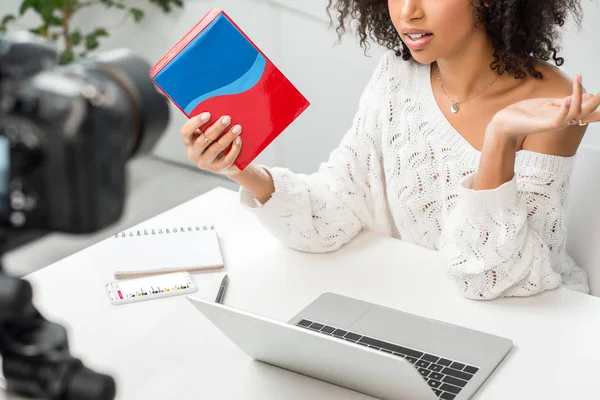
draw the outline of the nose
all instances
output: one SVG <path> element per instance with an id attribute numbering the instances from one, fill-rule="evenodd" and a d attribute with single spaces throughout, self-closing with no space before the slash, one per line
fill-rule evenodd
<path id="1" fill-rule="evenodd" d="M 409 21 L 423 18 L 423 11 L 421 5 L 421 0 L 402 0 L 400 10 L 400 17 L 405 21 Z"/>

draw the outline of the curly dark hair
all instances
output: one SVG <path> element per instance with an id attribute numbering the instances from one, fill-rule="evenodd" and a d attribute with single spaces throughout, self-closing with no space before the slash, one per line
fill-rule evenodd
<path id="1" fill-rule="evenodd" d="M 527 73 L 536 78 L 543 78 L 542 73 L 534 68 L 534 59 L 546 61 L 552 59 L 559 67 L 565 60 L 557 55 L 560 48 L 557 43 L 559 36 L 558 28 L 563 26 L 570 12 L 573 16 L 576 23 L 580 28 L 582 14 L 580 0 L 473 0 L 474 19 L 476 24 L 483 27 L 492 39 L 494 60 L 489 66 L 500 74 L 507 72 L 512 73 L 516 79 L 525 78 Z M 367 53 L 369 37 L 375 42 L 395 52 L 405 60 L 409 60 L 412 56 L 392 23 L 388 8 L 387 0 L 329 0 L 327 10 L 332 26 L 335 20 L 331 17 L 331 11 L 337 12 L 337 24 L 336 31 L 340 40 L 350 23 L 356 23 L 361 45 Z"/>

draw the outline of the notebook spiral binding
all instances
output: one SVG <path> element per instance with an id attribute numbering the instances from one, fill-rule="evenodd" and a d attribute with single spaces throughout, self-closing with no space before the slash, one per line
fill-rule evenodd
<path id="1" fill-rule="evenodd" d="M 113 238 L 122 238 L 143 236 L 160 235 L 168 234 L 183 233 L 197 231 L 202 231 L 215 230 L 215 227 L 212 225 L 199 225 L 195 226 L 182 227 L 164 228 L 154 228 L 134 229 L 127 231 L 115 234 Z"/>

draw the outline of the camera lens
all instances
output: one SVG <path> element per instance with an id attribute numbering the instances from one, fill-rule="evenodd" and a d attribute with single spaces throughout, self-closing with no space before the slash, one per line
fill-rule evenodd
<path id="1" fill-rule="evenodd" d="M 29 306 L 32 298 L 32 289 L 30 284 L 26 281 L 5 275 L 0 275 L 0 304 L 2 304 L 2 308 L 0 310 L 0 321 L 22 315 Z"/>
<path id="2" fill-rule="evenodd" d="M 107 51 L 85 59 L 81 63 L 92 69 L 100 69 L 122 88 L 127 95 L 133 110 L 138 114 L 133 116 L 134 120 L 134 132 L 129 142 L 128 151 L 129 157 L 144 154 L 150 151 L 167 128 L 169 117 L 169 108 L 167 98 L 157 90 L 153 82 L 147 77 L 150 66 L 145 60 L 133 53 L 128 49 L 117 49 L 111 51 Z"/>
<path id="3" fill-rule="evenodd" d="M 116 387 L 114 379 L 109 376 L 92 371 L 86 368 L 82 368 L 73 374 L 67 388 L 67 392 L 64 398 L 67 400 L 110 400 L 114 399 L 116 392 Z"/>

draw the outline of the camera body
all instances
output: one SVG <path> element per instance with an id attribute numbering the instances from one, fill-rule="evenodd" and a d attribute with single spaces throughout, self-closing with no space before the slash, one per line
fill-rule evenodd
<path id="1" fill-rule="evenodd" d="M 58 53 L 47 41 L 28 32 L 15 32 L 0 36 L 0 253 L 27 243 L 48 232 L 89 233 L 98 231 L 116 222 L 122 214 L 126 196 L 126 162 L 133 156 L 147 153 L 166 129 L 169 118 L 168 99 L 157 90 L 149 77 L 150 65 L 126 49 L 103 53 L 69 65 L 57 65 Z M 0 264 L 0 357 L 8 391 L 30 398 L 60 400 L 113 400 L 116 388 L 114 379 L 86 368 L 80 360 L 70 355 L 66 330 L 61 326 L 45 319 L 32 304 L 32 288 L 28 281 L 4 275 Z"/>
<path id="2" fill-rule="evenodd" d="M 45 229 L 64 232 L 87 233 L 96 231 L 117 220 L 121 216 L 125 194 L 125 163 L 128 157 L 126 142 L 127 137 L 118 132 L 132 131 L 131 121 L 126 117 L 132 113 L 129 104 L 120 97 L 114 83 L 104 84 L 86 71 L 79 73 L 50 70 L 39 73 L 14 92 L 3 96 L 3 116 L 0 122 L 0 134 L 8 140 L 3 151 L 8 150 L 11 167 L 7 187 L 8 191 L 2 221 L 17 229 Z"/>
<path id="3" fill-rule="evenodd" d="M 147 75 L 148 65 L 127 50 L 116 50 L 69 65 L 49 65 L 48 60 L 57 60 L 57 53 L 44 42 L 33 40 L 17 40 L 8 36 L 0 42 L 0 144 L 0 156 L 11 160 L 4 168 L 0 198 L 0 226 L 6 229 L 23 231 L 39 230 L 72 233 L 88 233 L 95 232 L 117 221 L 123 213 L 126 190 L 126 163 L 133 155 L 148 152 L 165 129 L 169 118 L 167 100 L 155 90 Z M 15 67 L 15 59 L 21 67 Z"/>

